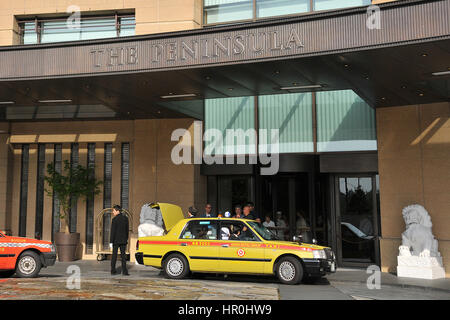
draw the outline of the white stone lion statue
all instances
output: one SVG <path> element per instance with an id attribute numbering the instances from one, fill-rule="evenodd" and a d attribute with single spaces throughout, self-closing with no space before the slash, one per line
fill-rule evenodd
<path id="1" fill-rule="evenodd" d="M 400 256 L 407 256 L 432 257 L 439 257 L 440 255 L 438 251 L 438 243 L 432 233 L 432 224 L 430 216 L 424 207 L 418 204 L 414 204 L 406 207 L 401 211 L 406 225 L 406 229 L 402 234 L 402 244 L 399 248 Z"/>

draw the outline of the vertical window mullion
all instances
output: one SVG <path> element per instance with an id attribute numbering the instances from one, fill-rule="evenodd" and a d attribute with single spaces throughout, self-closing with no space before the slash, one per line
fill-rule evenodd
<path id="1" fill-rule="evenodd" d="M 19 228 L 18 232 L 19 236 L 24 237 L 26 236 L 26 230 L 27 210 L 28 188 L 29 151 L 29 144 L 22 144 L 21 167 L 21 175 L 20 194 L 19 217 Z"/>
<path id="2" fill-rule="evenodd" d="M 93 233 L 94 225 L 93 227 L 94 221 L 94 194 L 92 197 L 87 199 L 86 204 L 86 250 L 85 250 L 87 254 L 91 254 L 93 249 Z M 91 176 L 95 176 L 95 147 L 96 147 L 95 143 L 88 143 L 87 166 L 88 168 L 92 169 Z"/>
<path id="3" fill-rule="evenodd" d="M 37 170 L 36 199 L 36 205 L 35 228 L 35 237 L 38 239 L 42 239 L 43 227 L 43 217 L 44 195 L 44 188 L 45 166 L 45 144 L 38 144 Z"/>
<path id="4" fill-rule="evenodd" d="M 129 209 L 129 174 L 130 152 L 130 143 L 122 143 L 121 152 L 121 207 L 125 209 Z"/>
<path id="5" fill-rule="evenodd" d="M 103 208 L 112 208 L 112 143 L 105 143 L 104 148 L 104 185 L 103 183 L 104 188 L 103 197 Z M 104 249 L 108 248 L 110 231 L 110 223 L 111 221 L 110 216 L 109 212 L 103 215 L 103 243 Z"/>
<path id="6" fill-rule="evenodd" d="M 37 42 L 38 44 L 41 43 L 42 25 L 38 20 L 36 17 L 35 21 L 35 25 L 37 37 Z"/>
<path id="7" fill-rule="evenodd" d="M 53 241 L 55 233 L 60 231 L 60 204 L 58 199 L 56 195 L 54 194 L 53 193 L 52 215 L 52 241 Z M 59 173 L 61 173 L 62 169 L 62 144 L 55 144 L 54 147 L 54 163 L 55 171 Z"/>
<path id="8" fill-rule="evenodd" d="M 71 199 L 73 198 L 70 199 L 71 203 L 71 210 L 69 220 L 69 224 L 70 232 L 76 232 L 77 222 L 77 199 Z M 79 144 L 74 142 L 71 146 L 71 167 L 74 168 L 78 166 L 79 164 Z"/>
<path id="9" fill-rule="evenodd" d="M 117 12 L 115 14 L 115 23 L 116 33 L 116 37 L 119 37 L 120 35 L 121 20 L 119 23 L 119 20 Z"/>
<path id="10" fill-rule="evenodd" d="M 316 98 L 316 92 L 312 92 L 312 116 L 313 140 L 313 144 L 314 148 L 313 152 L 316 153 L 317 153 L 317 117 Z"/>

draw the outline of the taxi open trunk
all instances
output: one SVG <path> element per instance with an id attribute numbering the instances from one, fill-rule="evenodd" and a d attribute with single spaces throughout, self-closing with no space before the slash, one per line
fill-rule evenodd
<path id="1" fill-rule="evenodd" d="M 153 208 L 159 208 L 160 209 L 166 231 L 168 231 L 177 223 L 181 220 L 185 218 L 183 213 L 181 207 L 177 206 L 177 205 L 166 203 L 154 203 L 150 206 Z"/>

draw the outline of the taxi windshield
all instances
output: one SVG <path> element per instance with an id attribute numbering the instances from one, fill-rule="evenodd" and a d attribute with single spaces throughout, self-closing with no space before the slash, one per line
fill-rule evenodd
<path id="1" fill-rule="evenodd" d="M 264 226 L 263 225 L 253 221 L 247 221 L 248 224 L 265 240 L 279 240 L 279 239 L 275 233 Z"/>

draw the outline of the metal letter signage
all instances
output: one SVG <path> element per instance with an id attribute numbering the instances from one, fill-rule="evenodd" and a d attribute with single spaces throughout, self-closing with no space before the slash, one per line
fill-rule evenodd
<path id="1" fill-rule="evenodd" d="M 97 69 L 108 70 L 122 66 L 139 65 L 139 69 L 157 69 L 171 67 L 178 67 L 214 63 L 233 62 L 239 60 L 257 59 L 259 57 L 270 57 L 297 54 L 303 51 L 304 46 L 297 27 L 284 28 L 276 27 L 275 30 L 269 30 L 262 32 L 255 30 L 244 30 L 240 32 L 214 34 L 200 39 L 196 36 L 152 40 L 139 42 L 134 46 L 112 47 L 106 46 L 91 48 L 90 53 L 91 65 Z"/>

